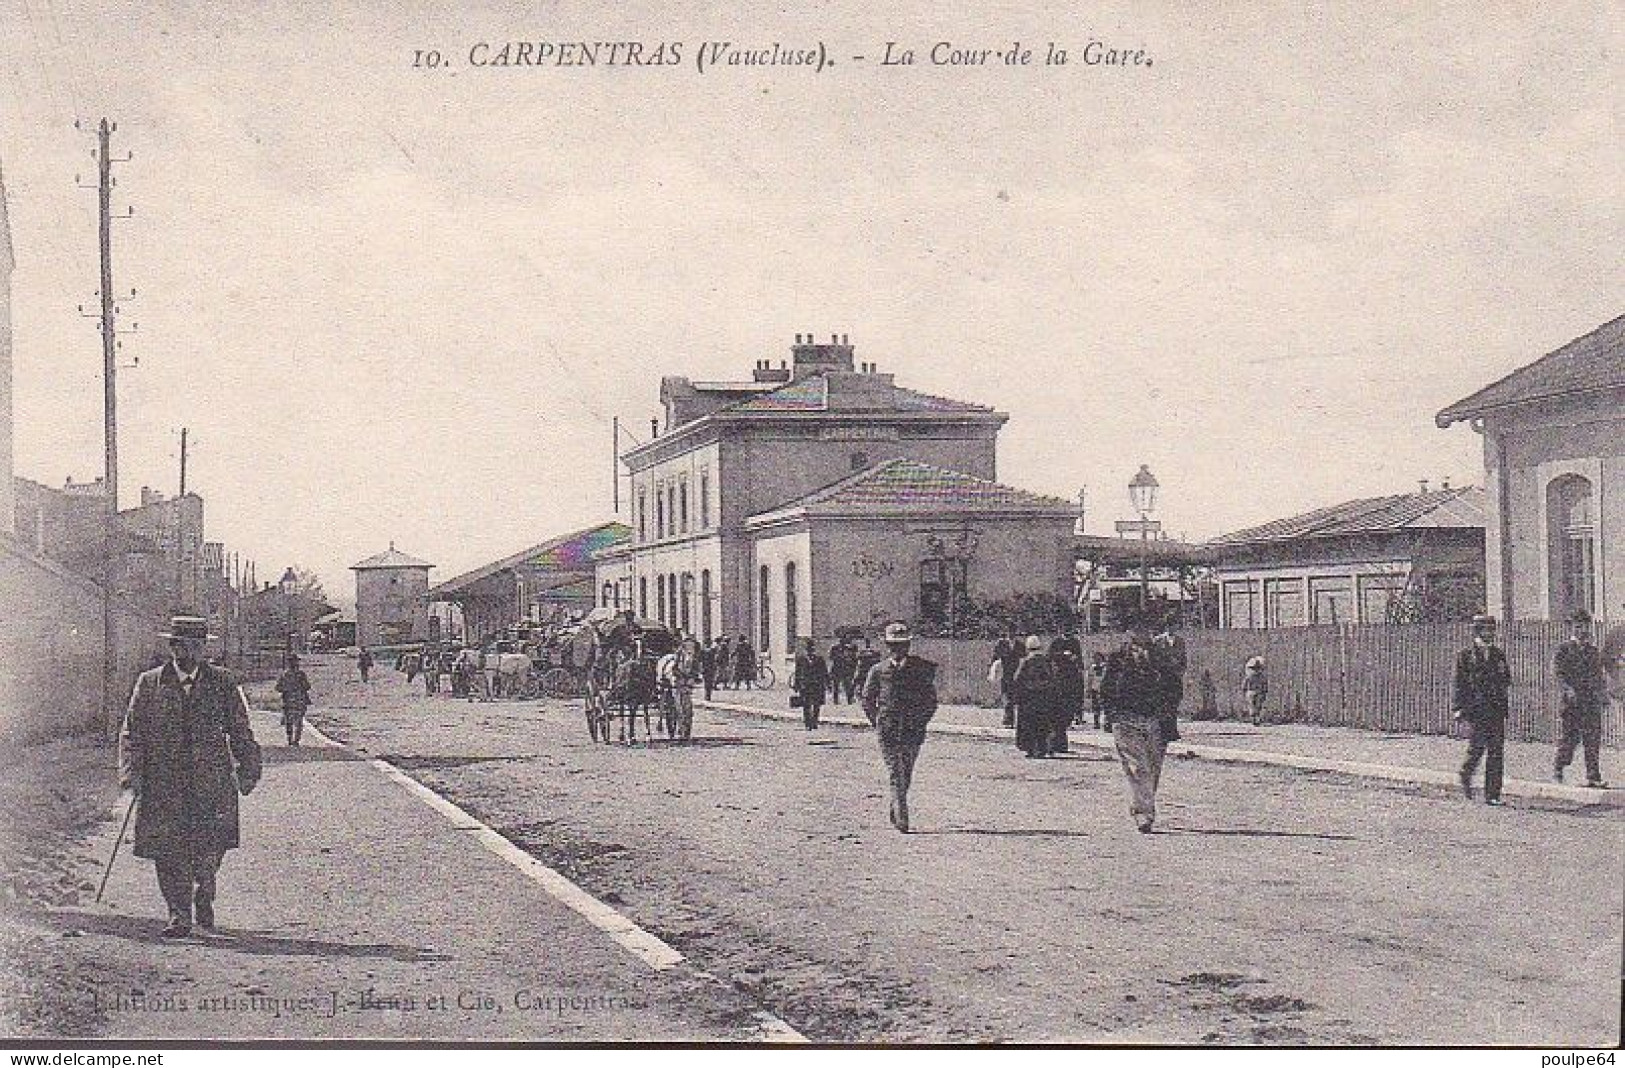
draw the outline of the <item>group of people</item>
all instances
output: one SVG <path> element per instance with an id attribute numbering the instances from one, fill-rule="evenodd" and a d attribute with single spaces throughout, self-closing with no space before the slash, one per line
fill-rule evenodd
<path id="1" fill-rule="evenodd" d="M 1458 774 L 1464 796 L 1472 800 L 1479 762 L 1484 764 L 1483 789 L 1487 805 L 1502 805 L 1505 735 L 1513 680 L 1505 650 L 1496 644 L 1497 622 L 1487 614 L 1473 618 L 1473 640 L 1457 657 L 1452 688 L 1452 707 L 1455 720 L 1466 725 L 1469 737 L 1467 754 Z M 1625 648 L 1600 649 L 1592 638 L 1592 617 L 1582 609 L 1571 616 L 1571 636 L 1559 645 L 1554 656 L 1554 669 L 1560 688 L 1560 733 L 1553 766 L 1553 779 L 1561 784 L 1578 748 L 1584 750 L 1586 788 L 1607 788 L 1601 773 L 1602 716 L 1609 700 L 1607 679 L 1610 665 L 1619 665 Z"/>
<path id="2" fill-rule="evenodd" d="M 822 706 L 827 703 L 854 703 L 858 697 L 862 682 L 883 657 L 867 637 L 860 648 L 851 637 L 841 637 L 831 646 L 827 658 L 818 651 L 814 639 L 806 638 L 797 652 L 789 685 L 792 706 L 802 710 L 804 726 L 810 732 L 819 728 Z"/>
<path id="3" fill-rule="evenodd" d="M 756 651 L 746 636 L 742 634 L 735 637 L 726 636 L 708 640 L 700 646 L 700 678 L 708 701 L 715 689 L 750 689 L 756 686 L 759 670 L 759 665 Z"/>
<path id="4" fill-rule="evenodd" d="M 133 794 L 135 855 L 153 860 L 169 916 L 165 937 L 185 937 L 196 924 L 212 929 L 218 870 L 225 852 L 239 845 L 238 798 L 256 788 L 263 760 L 249 724 L 247 699 L 232 674 L 203 660 L 208 624 L 199 617 L 176 616 L 165 634 L 170 658 L 138 677 L 120 735 L 120 784 Z M 1019 744 L 1029 757 L 1061 751 L 1082 694 L 1096 693 L 1129 785 L 1131 814 L 1140 832 L 1151 833 L 1166 746 L 1175 738 L 1186 663 L 1183 641 L 1162 622 L 1143 614 L 1127 620 L 1128 639 L 1099 664 L 1098 685 L 1091 688 L 1076 637 L 1023 641 L 1018 659 L 1004 642 L 995 655 Z M 807 730 L 816 729 L 824 696 L 845 692 L 848 677 L 875 732 L 888 783 L 888 819 L 901 833 L 910 830 L 909 791 L 929 723 L 937 711 L 936 664 L 912 653 L 910 628 L 898 621 L 884 628 L 884 655 L 838 643 L 827 661 L 808 639 L 798 653 L 791 686 L 801 703 Z M 1463 791 L 1472 799 L 1478 765 L 1484 762 L 1484 800 L 1501 805 L 1505 738 L 1512 674 L 1492 616 L 1474 617 L 1472 643 L 1457 656 L 1453 684 L 1453 714 L 1469 728 L 1468 752 L 1458 774 Z M 1581 611 L 1553 660 L 1561 691 L 1561 730 L 1552 776 L 1561 783 L 1578 750 L 1585 752 L 1585 787 L 1604 788 L 1600 762 L 1602 716 L 1609 699 L 1608 675 L 1625 659 L 1625 628 L 1618 628 L 1601 650 L 1593 640 L 1592 619 Z M 688 689 L 701 680 L 709 697 L 724 659 L 746 649 L 750 659 L 726 661 L 753 667 L 748 641 L 701 644 L 686 635 L 659 666 L 664 683 L 682 694 L 674 712 L 683 719 Z M 312 685 L 292 654 L 276 684 L 289 746 L 299 746 Z M 1266 686 L 1261 659 L 1244 670 L 1244 692 L 1261 700 Z"/>

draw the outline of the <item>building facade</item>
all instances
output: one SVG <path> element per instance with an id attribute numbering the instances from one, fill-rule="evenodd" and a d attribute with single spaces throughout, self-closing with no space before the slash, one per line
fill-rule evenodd
<path id="1" fill-rule="evenodd" d="M 1204 546 L 1218 591 L 1221 628 L 1274 628 L 1313 625 L 1398 622 L 1423 618 L 1439 621 L 1470 617 L 1482 604 L 1484 585 L 1485 495 L 1476 487 L 1429 489 L 1424 485 L 1418 493 L 1354 500 L 1214 538 Z"/>
<path id="2" fill-rule="evenodd" d="M 1483 437 L 1489 519 L 1486 537 L 1490 609 L 1509 619 L 1563 619 L 1582 608 L 1601 621 L 1625 621 L 1625 316 L 1621 316 L 1439 412 L 1435 422 L 1442 428 L 1464 421 Z"/>
<path id="3" fill-rule="evenodd" d="M 396 550 L 392 541 L 389 549 L 351 566 L 356 575 L 356 641 L 361 648 L 426 641 L 430 638 L 429 617 L 429 573 L 434 565 Z"/>
<path id="4" fill-rule="evenodd" d="M 916 619 L 956 608 L 962 598 L 998 596 L 1022 587 L 1069 591 L 1071 561 L 1054 537 L 1069 536 L 1078 511 L 1075 505 L 996 484 L 996 436 L 1009 416 L 992 408 L 909 390 L 871 363 L 860 363 L 844 335 L 825 343 L 797 334 L 788 362 L 758 361 L 749 382 L 698 382 L 668 376 L 660 387 L 666 418 L 655 439 L 623 456 L 630 475 L 631 538 L 626 544 L 598 555 L 599 603 L 684 628 L 700 638 L 746 635 L 757 648 L 782 657 L 796 636 L 828 637 L 837 626 L 867 625 L 884 618 Z"/>

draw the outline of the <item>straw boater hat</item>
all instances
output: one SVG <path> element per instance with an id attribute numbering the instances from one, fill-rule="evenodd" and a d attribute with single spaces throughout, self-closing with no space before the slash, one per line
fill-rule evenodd
<path id="1" fill-rule="evenodd" d="M 171 618 L 168 630 L 159 632 L 159 637 L 170 640 L 179 639 L 206 641 L 217 637 L 208 632 L 208 620 L 202 617 L 183 615 L 176 615 Z"/>
<path id="2" fill-rule="evenodd" d="M 893 622 L 886 626 L 883 635 L 883 641 L 888 644 L 911 642 L 913 637 L 906 623 L 900 622 Z"/>

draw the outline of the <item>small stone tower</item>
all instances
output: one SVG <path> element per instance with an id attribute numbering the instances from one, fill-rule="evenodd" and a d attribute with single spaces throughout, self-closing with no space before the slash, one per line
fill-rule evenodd
<path id="1" fill-rule="evenodd" d="M 356 609 L 357 645 L 363 648 L 426 641 L 429 637 L 428 593 L 431 564 L 398 551 L 392 541 L 388 549 L 351 566 L 356 575 Z"/>

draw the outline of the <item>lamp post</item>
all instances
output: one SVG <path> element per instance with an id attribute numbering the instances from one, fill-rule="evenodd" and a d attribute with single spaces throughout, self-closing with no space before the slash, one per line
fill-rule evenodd
<path id="1" fill-rule="evenodd" d="M 1159 483 L 1146 464 L 1142 464 L 1131 480 L 1128 487 L 1132 504 L 1139 516 L 1142 547 L 1140 563 L 1141 590 L 1140 609 L 1143 614 L 1148 606 L 1149 596 L 1148 557 L 1149 515 L 1155 507 Z"/>
<path id="2" fill-rule="evenodd" d="M 289 654 L 295 653 L 294 608 L 293 598 L 298 584 L 298 579 L 290 565 L 285 571 L 278 584 L 284 600 L 286 620 L 285 651 Z"/>

